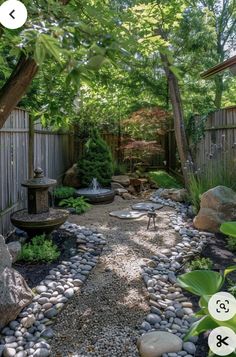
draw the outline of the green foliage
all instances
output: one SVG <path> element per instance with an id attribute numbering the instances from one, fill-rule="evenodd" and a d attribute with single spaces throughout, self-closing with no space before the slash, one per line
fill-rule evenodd
<path id="1" fill-rule="evenodd" d="M 225 222 L 220 226 L 220 230 L 223 234 L 228 235 L 227 242 L 227 247 L 230 251 L 235 252 L 236 252 L 236 222 L 232 222 L 234 221 L 230 222 Z"/>
<path id="2" fill-rule="evenodd" d="M 225 163 L 228 161 L 222 162 L 216 161 L 210 162 L 203 172 L 197 172 L 191 175 L 190 174 L 189 187 L 189 200 L 194 207 L 197 214 L 200 208 L 200 202 L 202 194 L 210 189 L 215 187 L 221 185 L 234 189 L 236 188 L 235 176 L 236 170 L 235 165 L 232 165 L 231 170 L 225 168 Z"/>
<path id="3" fill-rule="evenodd" d="M 82 197 L 74 198 L 71 197 L 67 199 L 62 199 L 64 200 L 60 201 L 59 206 L 64 206 L 70 208 L 74 208 L 77 214 L 81 214 L 85 212 L 91 207 L 89 203 L 85 200 L 87 199 L 85 198 L 81 196 Z"/>
<path id="4" fill-rule="evenodd" d="M 230 293 L 234 296 L 236 297 L 236 285 L 235 281 L 228 278 L 227 280 L 228 288 L 229 289 L 227 289 L 229 293 Z"/>
<path id="5" fill-rule="evenodd" d="M 60 256 L 60 252 L 58 250 L 57 246 L 53 244 L 51 240 L 46 238 L 45 234 L 39 236 L 35 236 L 30 243 L 26 243 L 23 245 L 19 259 L 24 261 L 31 262 L 51 262 L 56 260 Z"/>
<path id="6" fill-rule="evenodd" d="M 101 138 L 97 130 L 92 130 L 91 135 L 85 146 L 85 150 L 84 154 L 82 158 L 78 163 L 78 175 L 80 179 L 83 186 L 88 187 L 91 183 L 93 178 L 97 178 L 98 182 L 104 187 L 106 187 L 110 185 L 113 172 L 112 156 L 109 148 L 105 141 Z"/>
<path id="7" fill-rule="evenodd" d="M 236 266 L 230 266 L 225 270 L 223 275 L 217 272 L 208 270 L 196 270 L 179 276 L 177 280 L 180 286 L 184 289 L 200 297 L 199 303 L 200 309 L 195 315 L 197 317 L 201 317 L 201 319 L 193 323 L 188 333 L 185 337 L 187 341 L 189 337 L 198 335 L 203 332 L 210 330 L 216 327 L 222 326 L 226 326 L 230 328 L 235 329 L 236 319 L 236 314 L 232 319 L 228 321 L 219 321 L 214 319 L 210 315 L 208 309 L 208 302 L 212 295 L 218 292 L 223 287 L 226 278 L 228 274 L 236 270 Z"/>
<path id="8" fill-rule="evenodd" d="M 220 230 L 223 234 L 236 238 L 236 222 L 232 222 L 234 221 L 230 222 L 225 222 L 220 226 Z M 236 239 L 235 240 L 236 242 Z"/>
<path id="9" fill-rule="evenodd" d="M 157 184 L 158 187 L 163 188 L 180 188 L 182 187 L 180 183 L 177 180 L 177 179 L 172 176 L 165 171 L 160 170 L 158 171 L 153 171 L 149 172 L 149 176 L 152 181 Z"/>
<path id="10" fill-rule="evenodd" d="M 53 194 L 55 198 L 62 199 L 66 198 L 73 197 L 76 191 L 73 187 L 61 186 L 62 187 L 57 187 L 53 190 Z"/>
<path id="11" fill-rule="evenodd" d="M 212 269 L 213 265 L 213 261 L 209 258 L 204 258 L 204 257 L 202 258 L 197 258 L 193 260 L 187 264 L 187 269 L 191 271 L 198 270 L 208 270 Z"/>
<path id="12" fill-rule="evenodd" d="M 126 164 L 122 162 L 123 163 L 117 163 L 119 162 L 115 161 L 113 163 L 113 169 L 114 175 L 123 175 L 127 173 L 127 168 Z"/>
<path id="13" fill-rule="evenodd" d="M 227 240 L 227 247 L 230 251 L 235 252 L 236 252 L 236 241 L 235 237 L 229 236 Z"/>

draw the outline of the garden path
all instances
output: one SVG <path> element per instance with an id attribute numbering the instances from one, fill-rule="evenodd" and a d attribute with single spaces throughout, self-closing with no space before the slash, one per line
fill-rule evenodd
<path id="1" fill-rule="evenodd" d="M 96 227 L 105 236 L 107 243 L 100 258 L 99 262 L 78 294 L 69 302 L 59 316 L 53 328 L 55 332 L 54 338 L 50 341 L 53 357 L 85 356 L 110 357 L 128 357 L 139 356 L 136 346 L 136 338 L 138 334 L 138 329 L 149 309 L 146 290 L 140 274 L 140 266 L 146 262 L 148 258 L 157 253 L 160 249 L 174 246 L 180 241 L 179 236 L 169 225 L 169 214 L 174 210 L 169 207 L 165 207 L 158 211 L 157 231 L 146 231 L 147 217 L 143 217 L 138 220 L 122 220 L 109 216 L 109 212 L 130 207 L 134 203 L 143 201 L 139 200 L 125 201 L 118 196 L 113 203 L 106 205 L 93 206 L 90 211 L 80 216 L 71 215 L 69 221 L 87 227 Z"/>

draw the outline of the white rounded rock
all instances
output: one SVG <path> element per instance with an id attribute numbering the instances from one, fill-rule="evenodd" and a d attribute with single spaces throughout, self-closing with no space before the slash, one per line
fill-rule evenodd
<path id="1" fill-rule="evenodd" d="M 160 357 L 165 353 L 169 353 L 174 352 L 176 353 L 182 350 L 183 341 L 177 336 L 173 334 L 168 332 L 158 331 L 153 331 L 155 332 L 151 332 L 144 335 L 139 338 L 137 343 L 141 357 Z"/>

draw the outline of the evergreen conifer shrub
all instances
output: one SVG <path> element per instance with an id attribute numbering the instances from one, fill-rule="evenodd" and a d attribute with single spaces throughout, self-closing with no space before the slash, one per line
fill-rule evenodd
<path id="1" fill-rule="evenodd" d="M 80 180 L 83 187 L 88 187 L 90 184 L 93 178 L 97 178 L 97 179 L 101 186 L 106 187 L 110 185 L 113 172 L 113 167 L 112 156 L 109 148 L 105 141 L 102 139 L 97 130 L 92 130 L 91 135 L 85 145 L 85 150 L 84 154 L 82 158 L 78 163 L 78 176 Z"/>

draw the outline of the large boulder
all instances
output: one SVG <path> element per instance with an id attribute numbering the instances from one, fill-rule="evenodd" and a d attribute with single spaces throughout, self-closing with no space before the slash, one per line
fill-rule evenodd
<path id="1" fill-rule="evenodd" d="M 21 275 L 15 270 L 11 268 L 7 267 L 0 273 L 0 330 L 11 321 L 16 319 L 21 310 L 31 302 L 33 297 L 33 293 Z"/>
<path id="2" fill-rule="evenodd" d="M 18 257 L 19 257 L 21 250 L 21 243 L 18 241 L 14 241 L 9 243 L 8 242 L 7 247 L 9 252 L 12 258 L 12 263 L 15 263 L 16 262 Z"/>
<path id="3" fill-rule="evenodd" d="M 130 180 L 129 176 L 125 175 L 116 175 L 118 176 L 113 176 L 112 178 L 112 182 L 114 182 L 118 183 L 124 187 L 128 187 L 130 184 Z"/>
<path id="4" fill-rule="evenodd" d="M 64 176 L 63 183 L 64 186 L 68 186 L 76 188 L 79 188 L 80 186 L 80 182 L 78 176 L 78 169 L 77 164 L 74 164 L 72 167 L 67 170 Z"/>
<path id="5" fill-rule="evenodd" d="M 6 267 L 10 268 L 12 265 L 12 258 L 10 253 L 9 252 L 7 245 L 6 245 L 4 237 L 1 234 L 0 237 L 0 275 Z"/>
<path id="6" fill-rule="evenodd" d="M 163 189 L 160 194 L 160 198 L 161 197 L 165 199 L 170 199 L 177 202 L 184 202 L 186 201 L 188 197 L 188 193 L 186 189 L 178 189 L 173 188 L 169 189 Z"/>
<path id="7" fill-rule="evenodd" d="M 219 232 L 219 228 L 221 224 L 225 221 L 229 221 L 236 220 L 236 193 L 231 189 L 227 187 L 223 186 L 218 186 L 211 189 L 204 193 L 201 198 L 200 207 L 198 214 L 194 219 L 194 225 L 197 229 L 212 232 Z"/>
<path id="8" fill-rule="evenodd" d="M 158 331 L 153 331 L 155 332 L 151 332 L 144 335 L 139 338 L 137 343 L 141 357 L 160 357 L 165 353 L 176 353 L 180 351 L 181 351 L 183 343 L 181 339 L 177 336 L 173 334 L 168 332 Z"/>

